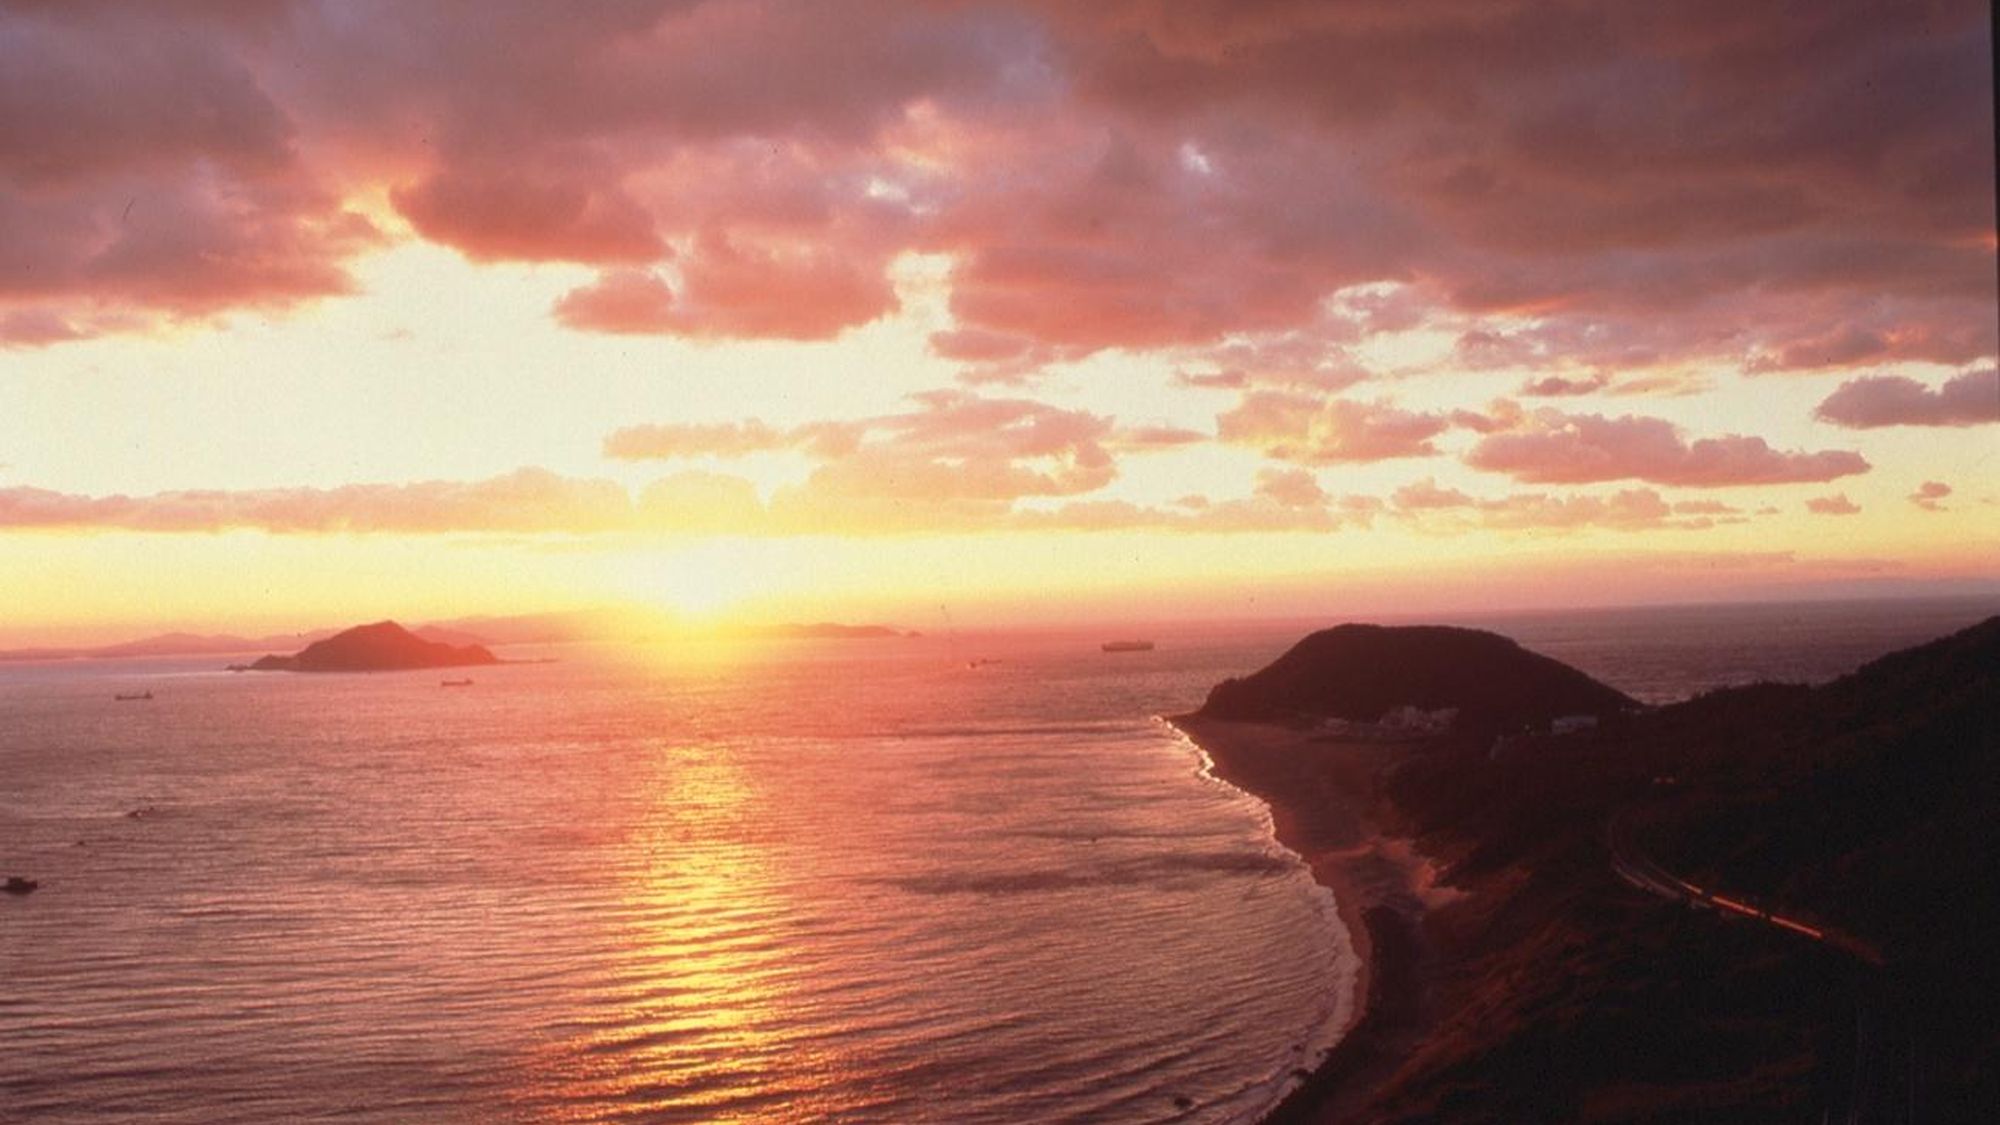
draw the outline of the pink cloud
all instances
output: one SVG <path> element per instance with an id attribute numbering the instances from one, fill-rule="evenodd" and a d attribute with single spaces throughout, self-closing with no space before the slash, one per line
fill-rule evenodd
<path id="1" fill-rule="evenodd" d="M 1780 348 L 1775 354 L 1761 357 L 1751 364 L 1751 371 L 1770 371 L 1843 367 L 1888 357 L 1891 345 L 1882 335 L 1851 324 L 1815 338 L 1795 341 Z"/>
<path id="2" fill-rule="evenodd" d="M 1538 494 L 1520 494 L 1483 505 L 1481 510 L 1485 526 L 1505 528 L 1570 528 L 1586 526 L 1603 526 L 1630 529 L 1670 526 L 1671 508 L 1653 491 L 1644 489 L 1622 490 L 1607 497 L 1590 496 L 1554 497 Z M 1707 521 L 1695 521 L 1691 526 L 1706 527 Z"/>
<path id="3" fill-rule="evenodd" d="M 1720 502 L 1700 500 L 1669 503 L 1652 489 L 1629 489 L 1606 495 L 1525 493 L 1495 498 L 1478 498 L 1459 490 L 1439 487 L 1433 479 L 1426 478 L 1396 490 L 1390 498 L 1390 511 L 1421 526 L 1444 518 L 1452 529 L 1464 523 L 1499 530 L 1569 530 L 1595 528 L 1628 531 L 1661 529 L 1704 530 L 1720 522 L 1738 522 L 1742 511 Z"/>
<path id="4" fill-rule="evenodd" d="M 1534 483 L 1576 483 L 1636 479 L 1664 485 L 1707 487 L 1826 481 L 1867 471 L 1870 466 L 1859 454 L 1847 451 L 1787 452 L 1772 449 L 1762 438 L 1738 435 L 1687 440 L 1675 425 L 1661 419 L 1629 415 L 1610 418 L 1594 414 L 1568 414 L 1546 409 L 1530 413 L 1518 429 L 1485 435 L 1466 456 L 1466 464 Z"/>
<path id="5" fill-rule="evenodd" d="M 1708 6 L 1180 2 L 774 5 L 737 0 L 654 0 L 580 8 L 498 0 L 470 5 L 29 5 L 12 12 L 0 41 L 0 312 L 42 308 L 82 336 L 247 307 L 282 307 L 349 291 L 348 262 L 382 240 L 354 202 L 387 194 L 417 235 L 479 259 L 564 260 L 610 268 L 557 307 L 562 322 L 585 331 L 824 340 L 895 309 L 888 266 L 909 251 L 948 256 L 951 325 L 934 346 L 990 382 L 1103 349 L 1207 349 L 1300 333 L 1336 344 L 1488 310 L 1539 318 L 1532 330 L 1497 333 L 1475 363 L 1521 362 L 1552 378 L 1699 359 L 1785 370 L 1914 359 L 1966 364 L 1995 353 L 1990 15 L 1979 3 L 1790 6 L 1719 13 Z M 1220 365 L 1191 375 L 1252 386 L 1335 389 Z"/>
<path id="6" fill-rule="evenodd" d="M 1110 418 L 1022 399 L 988 398 L 958 389 L 912 395 L 913 409 L 899 413 L 778 429 L 761 422 L 635 426 L 616 431 L 605 439 L 606 455 L 625 460 L 673 459 L 709 455 L 731 456 L 780 449 L 799 450 L 819 463 L 803 481 L 777 489 L 770 499 L 771 522 L 781 528 L 831 532 L 875 532 L 989 528 L 1004 524 L 1018 499 L 1079 496 L 1105 487 L 1118 475 L 1112 448 L 1163 448 L 1203 437 L 1163 427 L 1119 432 Z"/>
<path id="7" fill-rule="evenodd" d="M 0 488 L 0 530 L 196 534 L 251 530 L 277 535 L 429 535 L 482 533 L 569 536 L 648 535 L 856 536 L 1062 530 L 1088 532 L 1142 529 L 1206 533 L 1329 531 L 1366 521 L 1376 505 L 1356 498 L 1328 499 L 1288 475 L 1268 476 L 1249 497 L 1154 508 L 1122 501 L 1073 499 L 1048 509 L 1021 508 L 1012 502 L 1020 495 L 1061 496 L 1092 489 L 1089 483 L 994 463 L 980 466 L 969 479 L 952 479 L 952 467 L 910 459 L 894 464 L 901 477 L 888 485 L 868 472 L 886 459 L 864 453 L 851 471 L 835 466 L 763 502 L 751 481 L 729 475 L 689 469 L 661 477 L 633 495 L 614 481 L 569 479 L 540 469 L 525 469 L 484 481 L 349 485 L 331 489 L 189 490 L 138 496 L 84 496 L 26 487 Z"/>
<path id="8" fill-rule="evenodd" d="M 1805 506 L 1809 513 L 1821 515 L 1850 515 L 1858 513 L 1861 509 L 1843 493 L 1811 498 L 1806 501 Z"/>
<path id="9" fill-rule="evenodd" d="M 1265 469 L 1259 472 L 1254 494 L 1290 507 L 1308 507 L 1323 506 L 1329 498 L 1312 473 L 1301 469 L 1276 470 Z"/>
<path id="10" fill-rule="evenodd" d="M 1871 376 L 1845 382 L 1816 408 L 1816 418 L 1846 428 L 1874 428 L 1890 426 L 1968 426 L 2000 422 L 2000 371 L 1989 369 L 1962 374 L 1933 389 L 1913 379 L 1897 376 Z"/>
<path id="11" fill-rule="evenodd" d="M 1385 506 L 1378 499 L 1356 496 L 1334 497 L 1323 492 L 1311 475 L 1302 470 L 1263 470 L 1250 496 L 1218 500 L 1199 495 L 1183 497 L 1164 509 L 1121 501 L 1071 501 L 1051 510 L 1016 512 L 1005 526 L 1028 530 L 1112 531 L 1138 529 L 1210 534 L 1244 534 L 1301 532 L 1330 532 L 1369 527 Z"/>
<path id="12" fill-rule="evenodd" d="M 1450 418 L 1453 425 L 1481 434 L 1490 434 L 1514 429 L 1524 425 L 1528 417 L 1524 408 L 1512 400 L 1503 398 L 1494 400 L 1484 411 L 1464 409 L 1452 411 Z"/>
<path id="13" fill-rule="evenodd" d="M 342 261 L 379 241 L 377 233 L 300 159 L 294 123 L 260 80 L 236 25 L 190 13 L 186 23 L 161 10 L 45 5 L 11 11 L 0 37 L 0 315 L 35 318 L 7 334 L 17 342 L 38 344 L 154 325 L 161 318 L 204 316 L 233 307 L 280 307 L 351 290 Z"/>
<path id="14" fill-rule="evenodd" d="M 1180 505 L 1177 511 L 1119 501 L 1075 501 L 1048 511 L 1019 511 L 1005 525 L 1019 530 L 1042 531 L 1054 530 L 1095 532 L 1133 530 L 1171 531 L 1204 534 L 1228 534 L 1338 531 L 1356 521 L 1323 505 L 1289 505 L 1261 495 L 1213 502 L 1193 507 Z"/>
<path id="15" fill-rule="evenodd" d="M 563 260 L 606 263 L 645 262 L 663 257 L 667 249 L 646 212 L 619 187 L 604 185 L 605 170 L 572 167 L 550 175 L 508 164 L 486 168 L 451 168 L 391 192 L 392 202 L 425 238 L 456 247 L 475 260 Z"/>
<path id="16" fill-rule="evenodd" d="M 38 347 L 68 340 L 83 338 L 87 334 L 61 314 L 47 309 L 23 308 L 0 314 L 0 346 L 25 347 Z"/>
<path id="17" fill-rule="evenodd" d="M 654 273 L 641 270 L 620 270 L 605 273 L 591 286 L 573 290 L 559 301 L 555 309 L 557 319 L 570 327 L 615 334 L 652 334 L 666 331 L 675 322 L 677 297 L 672 287 Z"/>
<path id="18" fill-rule="evenodd" d="M 984 397 L 967 391 L 948 389 L 910 395 L 912 410 L 844 421 L 822 421 L 781 430 L 755 419 L 744 422 L 651 424 L 622 428 L 605 438 L 605 455 L 622 460 L 655 460 L 707 455 L 731 456 L 782 449 L 798 449 L 822 461 L 837 461 L 868 453 L 916 454 L 957 462 L 998 459 L 1069 456 L 1095 464 L 1105 462 L 1104 445 L 1117 442 L 1156 446 L 1181 444 L 1204 435 L 1163 426 L 1116 431 L 1111 419 L 1078 410 L 1067 410 L 1027 399 Z"/>
<path id="19" fill-rule="evenodd" d="M 1473 507 L 1477 502 L 1468 494 L 1458 489 L 1440 488 L 1432 477 L 1398 488 L 1391 498 L 1393 505 L 1399 510 L 1411 512 Z"/>
<path id="20" fill-rule="evenodd" d="M 1431 440 L 1448 428 L 1449 422 L 1441 416 L 1407 411 L 1379 402 L 1364 402 L 1273 391 L 1255 391 L 1245 395 L 1238 406 L 1218 417 L 1218 435 L 1224 442 L 1255 447 L 1275 459 L 1310 465 L 1376 461 L 1436 453 Z"/>
<path id="21" fill-rule="evenodd" d="M 1927 511 L 1944 511 L 1943 500 L 1953 494 L 1953 488 L 1944 482 L 1934 481 L 1925 481 L 1908 497 L 1909 501 L 1916 506 Z"/>
<path id="22" fill-rule="evenodd" d="M 1608 377 L 1600 375 L 1584 379 L 1580 379 L 1551 376 L 1529 380 L 1518 389 L 1517 393 L 1525 397 L 1556 397 L 1592 394 L 1604 389 L 1609 381 Z"/>
<path id="23" fill-rule="evenodd" d="M 958 329 L 933 334 L 930 338 L 932 350 L 943 358 L 972 363 L 997 363 L 1015 360 L 1036 349 L 1036 341 L 1031 337 L 979 329 Z"/>
<path id="24" fill-rule="evenodd" d="M 917 146 L 942 146 L 989 173 L 956 179 L 937 212 L 922 224 L 925 246 L 954 256 L 950 304 L 959 326 L 1028 337 L 1071 351 L 1215 346 L 1234 336 L 1328 329 L 1321 298 L 1349 283 L 1372 281 L 1401 272 L 1391 259 L 1405 226 L 1388 203 L 1373 198 L 1325 153 L 1296 138 L 1266 137 L 1271 143 L 1245 144 L 1226 136 L 1203 136 L 1099 113 L 1081 113 L 1048 128 L 996 128 L 912 137 Z"/>
<path id="25" fill-rule="evenodd" d="M 1741 510 L 1724 502 L 1713 500 L 1688 500 L 1675 502 L 1671 508 L 1676 514 L 1691 515 L 1709 515 L 1724 516 L 1741 514 Z"/>
<path id="26" fill-rule="evenodd" d="M 1472 329 L 1461 334 L 1454 345 L 1454 355 L 1461 364 L 1472 369 L 1484 369 L 1516 367 L 1541 361 L 1546 353 L 1521 334 L 1505 334 L 1484 329 Z"/>
<path id="27" fill-rule="evenodd" d="M 703 337 L 754 337 L 811 340 L 832 338 L 846 329 L 886 315 L 896 307 L 896 298 L 879 262 L 857 263 L 816 247 L 762 248 L 741 246 L 724 239 L 706 239 L 693 254 L 678 258 L 679 286 L 672 285 L 655 274 L 631 270 L 608 273 L 592 286 L 575 290 L 557 302 L 556 319 L 575 329 L 625 334 L 669 334 Z"/>
<path id="28" fill-rule="evenodd" d="M 1182 370 L 1175 380 L 1187 387 L 1240 390 L 1255 387 L 1323 393 L 1335 392 L 1367 380 L 1371 373 L 1324 334 L 1293 332 L 1236 340 L 1199 351 L 1200 363 L 1208 370 Z"/>
<path id="29" fill-rule="evenodd" d="M 1184 386 L 1205 389 L 1232 390 L 1245 390 L 1252 384 L 1250 378 L 1245 372 L 1238 370 L 1224 370 L 1209 372 L 1182 372 L 1176 375 L 1176 381 Z"/>
<path id="30" fill-rule="evenodd" d="M 404 484 L 358 484 L 326 489 L 184 490 L 141 496 L 86 497 L 31 488 L 0 489 L 0 528 L 87 529 L 163 532 L 216 532 L 234 529 L 256 529 L 276 534 L 377 533 L 423 534 L 471 531 L 593 533 L 630 527 L 633 512 L 625 489 L 613 481 L 568 479 L 546 470 L 529 468 L 499 477 L 469 482 L 433 481 Z"/>

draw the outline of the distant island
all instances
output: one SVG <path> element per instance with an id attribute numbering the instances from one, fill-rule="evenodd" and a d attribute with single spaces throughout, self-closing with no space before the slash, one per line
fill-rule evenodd
<path id="1" fill-rule="evenodd" d="M 420 639 L 457 646 L 482 646 L 617 641 L 647 642 L 719 636 L 770 639 L 872 640 L 921 638 L 921 633 L 884 624 L 786 623 L 756 626 L 693 626 L 656 611 L 612 609 L 502 616 L 473 617 L 423 624 L 407 631 Z M 88 646 L 46 646 L 0 650 L 0 663 L 250 654 L 297 648 L 334 637 L 339 629 L 319 628 L 301 632 L 260 636 L 173 632 L 118 643 Z"/>
<path id="2" fill-rule="evenodd" d="M 331 636 L 334 630 L 324 629 L 300 633 L 250 637 L 228 634 L 165 633 L 125 642 L 95 646 L 51 646 L 0 650 L 0 662 L 32 662 L 236 654 L 270 650 L 277 647 L 302 645 Z"/>
<path id="3" fill-rule="evenodd" d="M 497 664 L 503 662 L 484 646 L 478 644 L 456 645 L 442 641 L 425 640 L 391 620 L 351 628 L 309 645 L 291 656 L 267 655 L 248 665 L 232 665 L 230 670 L 249 671 L 338 672 L 364 672 L 440 668 Z"/>
<path id="4" fill-rule="evenodd" d="M 1344 626 L 1312 635 L 1263 671 L 1218 685 L 1201 711 L 1172 721 L 1210 753 L 1218 775 L 1266 799 L 1279 835 L 1329 888 L 1363 959 L 1358 1019 L 1270 1122 L 1451 1124 L 1498 1121 L 1982 1121 L 1977 1108 L 2000 1104 L 2000 964 L 1990 949 L 2000 918 L 2000 618 L 1886 657 L 1823 687 L 1760 683 L 1645 710 L 1580 672 L 1493 635 L 1459 629 Z M 1380 721 L 1405 709 L 1454 710 L 1471 719 L 1407 740 L 1375 737 L 1341 724 Z M 1591 715 L 1596 722 L 1562 726 L 1565 715 Z"/>
<path id="5" fill-rule="evenodd" d="M 921 637 L 921 633 L 900 630 L 886 625 L 857 625 L 827 622 L 812 623 L 791 623 L 752 628 L 751 632 L 758 636 L 783 639 L 828 639 L 851 640 L 886 639 L 912 639 Z"/>

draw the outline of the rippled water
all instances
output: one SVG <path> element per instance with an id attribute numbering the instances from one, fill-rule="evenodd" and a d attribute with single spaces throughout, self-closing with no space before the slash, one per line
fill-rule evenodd
<path id="1" fill-rule="evenodd" d="M 1263 806 L 1199 773 L 1199 755 L 1150 716 L 1193 707 L 1215 680 L 1263 665 L 1306 631 L 1293 625 L 1204 634 L 1165 632 L 1156 652 L 1106 655 L 1082 635 L 795 644 L 725 652 L 564 647 L 557 662 L 476 670 L 474 688 L 441 692 L 436 673 L 348 676 L 227 675 L 210 659 L 0 666 L 0 873 L 38 876 L 44 889 L 0 906 L 0 1119 L 64 1121 L 1242 1121 L 1254 1118 L 1345 1017 L 1354 966 L 1345 936 L 1296 859 L 1273 844 Z M 1969 623 L 1994 607 L 1962 602 L 1543 614 L 1482 621 L 1652 702 L 1750 678 L 1826 679 L 1877 655 Z M 112 694 L 142 690 L 155 702 L 114 704 Z"/>
<path id="2" fill-rule="evenodd" d="M 351 676 L 218 675 L 209 659 L 0 669 L 0 863 L 43 880 L 36 895 L 0 901 L 0 1116 L 96 1120 L 484 1120 L 1231 1121 L 1265 1106 L 1345 1002 L 1351 959 L 1324 896 L 1270 837 L 1262 805 L 1198 774 L 1198 755 L 1149 715 L 1197 701 L 1210 680 L 1272 652 L 1230 643 L 1119 659 L 1073 639 L 976 642 L 1003 663 L 968 669 L 956 641 L 885 641 L 786 646 L 730 655 L 569 648 L 556 663 L 476 670 L 474 688 L 441 692 L 436 673 Z M 112 703 L 114 691 L 152 690 L 153 703 Z"/>
<path id="3" fill-rule="evenodd" d="M 1816 684 L 1831 680 L 1889 652 L 1927 642 L 2000 612 L 2000 598 L 1957 597 L 1879 601 L 1654 607 L 1503 615 L 1463 622 L 1510 635 L 1526 647 L 1571 664 L 1646 703 L 1675 702 L 1702 691 L 1763 681 Z"/>

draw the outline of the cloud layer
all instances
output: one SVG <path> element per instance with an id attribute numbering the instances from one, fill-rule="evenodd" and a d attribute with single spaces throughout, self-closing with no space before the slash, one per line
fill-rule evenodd
<path id="1" fill-rule="evenodd" d="M 1688 440 L 1678 428 L 1663 419 L 1629 415 L 1610 417 L 1542 409 L 1527 414 L 1514 428 L 1484 436 L 1466 457 L 1467 464 L 1535 483 L 1578 483 L 1632 479 L 1673 486 L 1712 487 L 1827 481 L 1867 471 L 1870 463 L 1852 451 L 1787 452 L 1774 449 L 1762 438 L 1736 435 Z"/>
<path id="2" fill-rule="evenodd" d="M 360 484 L 328 489 L 184 490 L 137 496 L 88 497 L 33 488 L 0 488 L 0 528 L 201 532 L 253 529 L 280 534 L 326 533 L 554 532 L 588 533 L 622 529 L 632 523 L 632 506 L 625 489 L 614 481 L 569 479 L 542 469 L 523 469 L 504 476 L 473 482 L 432 481 L 408 484 Z"/>
<path id="3" fill-rule="evenodd" d="M 0 530 L 313 535 L 855 535 L 1113 531 L 1697 536 L 1781 515 L 1766 535 L 1921 527 L 1941 542 L 1977 520 L 1975 427 L 2000 422 L 1990 10 L 1970 0 L 1575 5 L 1555 0 L 991 0 L 632 0 L 569 6 L 530 0 L 0 3 L 0 346 L 10 367 L 117 359 L 93 337 L 178 334 L 348 298 L 367 277 L 395 287 L 466 274 L 419 253 L 366 264 L 382 248 L 428 245 L 550 288 L 510 372 L 573 344 L 583 360 L 618 354 L 620 391 L 586 401 L 655 404 L 602 440 L 606 478 L 570 459 L 615 423 L 582 408 L 550 422 L 547 448 L 480 452 L 481 464 L 562 464 L 477 480 L 240 490 L 173 489 L 214 469 L 127 467 L 123 495 L 0 488 Z M 656 348 L 632 338 L 828 343 L 794 377 L 870 379 L 849 415 L 777 425 L 738 395 L 735 421 L 688 421 L 732 401 L 733 386 L 628 395 L 660 354 L 724 358 L 726 347 Z M 552 393 L 504 373 L 496 409 Z M 1882 427 L 1923 427 L 1938 456 L 1911 465 L 1912 437 Z M 453 330 L 484 306 L 439 300 L 440 327 Z M 1812 418 L 1760 418 L 1766 402 L 1817 403 Z M 59 474 L 64 460 L 38 447 L 8 457 Z M 918 378 L 945 388 L 882 404 Z M 379 449 L 371 464 L 427 464 Z"/>
<path id="4" fill-rule="evenodd" d="M 14 4 L 0 34 L 0 325 L 7 342 L 37 346 L 235 308 L 279 306 L 347 291 L 349 261 L 387 236 L 357 202 L 382 199 L 413 234 L 482 261 L 566 261 L 604 269 L 552 311 L 579 331 L 822 340 L 894 309 L 889 264 L 905 251 L 948 255 L 952 328 L 939 352 L 997 372 L 1108 348 L 1219 347 L 1244 336 L 1322 336 L 1328 295 L 1360 283 L 1408 284 L 1411 307 L 1373 311 L 1364 333 L 1435 311 L 1533 313 L 1536 324 L 1490 341 L 1488 356 L 1586 352 L 1606 362 L 1718 356 L 1771 372 L 1923 358 L 1959 364 L 1995 351 L 1990 58 L 1986 6 L 1965 0 L 1766 7 L 1423 3 L 934 3 L 770 4 L 745 0 L 653 0 L 557 9 L 535 2 L 319 5 L 298 0 L 260 5 Z"/>
<path id="5" fill-rule="evenodd" d="M 242 490 L 183 490 L 136 496 L 86 496 L 25 487 L 0 489 L 0 531 L 190 533 L 253 531 L 277 535 L 509 535 L 591 537 L 611 535 L 864 536 L 946 533 L 1162 531 L 1216 534 L 1347 531 L 1373 528 L 1386 521 L 1424 532 L 1453 533 L 1475 528 L 1514 532 L 1701 530 L 1750 518 L 1739 508 L 1706 499 L 1670 501 L 1651 489 L 1628 489 L 1606 494 L 1523 493 L 1480 498 L 1424 478 L 1383 497 L 1331 494 L 1308 469 L 1266 468 L 1245 496 L 1219 499 L 1196 493 L 1164 506 L 1076 496 L 1053 479 L 1014 469 L 985 473 L 957 491 L 933 491 L 924 472 L 903 479 L 910 491 L 883 490 L 864 472 L 862 488 L 845 469 L 819 473 L 764 500 L 749 479 L 701 469 L 680 469 L 633 491 L 612 480 L 570 478 L 536 467 L 482 480 Z M 1950 491 L 1928 483 L 1912 500 L 1929 508 Z M 871 465 L 874 455 L 856 452 L 827 466 Z M 1820 505 L 1845 498 L 1809 502 L 1813 511 L 1841 511 Z"/>

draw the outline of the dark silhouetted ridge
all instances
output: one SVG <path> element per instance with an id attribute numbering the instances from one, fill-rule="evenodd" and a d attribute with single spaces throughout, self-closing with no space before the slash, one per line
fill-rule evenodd
<path id="1" fill-rule="evenodd" d="M 1485 631 L 1443 626 L 1390 627 L 1348 623 L 1310 635 L 1270 665 L 1246 678 L 1226 680 L 1212 690 L 1200 714 L 1218 719 L 1251 720 L 1325 716 L 1370 723 L 1405 705 L 1426 710 L 1457 709 L 1459 729 L 1488 731 L 1543 726 L 1561 715 L 1608 715 L 1638 706 L 1631 698 L 1554 659 L 1528 651 L 1509 638 Z"/>
<path id="2" fill-rule="evenodd" d="M 309 645 L 293 656 L 265 656 L 248 667 L 254 671 L 341 672 L 379 671 L 497 664 L 501 661 L 482 645 L 459 645 L 423 639 L 390 620 L 349 629 Z"/>
<path id="3" fill-rule="evenodd" d="M 1889 655 L 1823 686 L 1761 684 L 1718 690 L 1675 705 L 1607 718 L 1592 738 L 1526 738 L 1501 755 L 1481 740 L 1443 739 L 1370 746 L 1307 735 L 1271 744 L 1213 733 L 1213 758 L 1279 809 L 1278 824 L 1309 825 L 1345 800 L 1409 837 L 1456 897 L 1430 905 L 1400 955 L 1427 974 L 1413 995 L 1434 1014 L 1378 1016 L 1354 1058 L 1389 1057 L 1371 1089 L 1304 1096 L 1278 1121 L 1364 1120 L 1390 1125 L 1469 1125 L 1494 1121 L 1989 1122 L 2000 1093 L 2000 962 L 1992 952 L 2000 927 L 2000 617 Z M 1490 635 L 1445 629 L 1380 630 L 1348 627 L 1314 635 L 1257 675 L 1219 687 L 1209 708 L 1362 716 L 1387 705 L 1460 705 L 1518 718 L 1617 696 L 1562 667 Z M 1660 876 L 1696 894 L 1659 892 Z"/>

